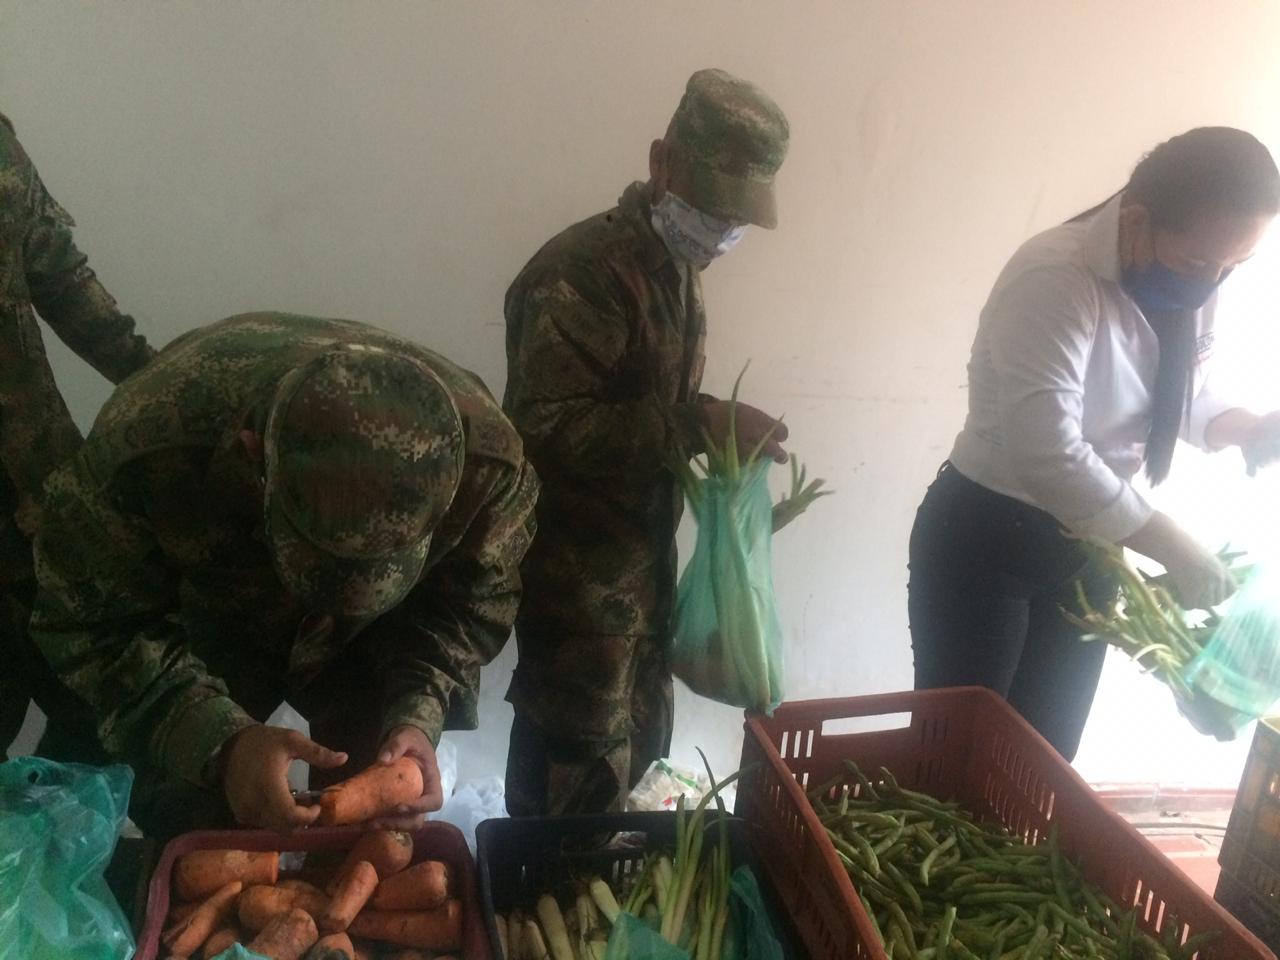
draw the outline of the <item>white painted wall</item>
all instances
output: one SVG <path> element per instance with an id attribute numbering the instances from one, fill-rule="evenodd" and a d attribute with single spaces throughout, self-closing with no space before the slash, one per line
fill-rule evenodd
<path id="1" fill-rule="evenodd" d="M 109 286 L 158 344 L 196 325 L 246 309 L 275 308 L 365 319 L 413 335 L 480 372 L 499 394 L 504 380 L 501 302 L 506 285 L 541 242 L 568 223 L 609 206 L 630 179 L 644 177 L 648 140 L 661 133 L 691 71 L 715 64 L 755 80 L 772 93 L 793 121 L 793 150 L 781 176 L 781 229 L 755 233 L 705 276 L 711 323 L 707 388 L 722 391 L 750 358 L 749 399 L 788 416 L 793 449 L 840 491 L 775 544 L 793 696 L 849 695 L 909 686 L 911 674 L 905 615 L 906 541 L 915 507 L 964 414 L 964 365 L 981 301 L 1001 264 L 1021 239 L 1090 205 L 1120 185 L 1141 150 L 1194 124 L 1244 125 L 1280 148 L 1280 4 L 1258 0 L 1077 0 L 1071 3 L 919 0 L 651 0 L 642 4 L 577 0 L 330 0 L 257 2 L 0 0 L 0 99 L 53 192 L 79 219 L 78 239 Z M 1165 708 L 1163 690 L 1112 668 L 1078 765 L 1091 777 L 1235 783 L 1241 750 L 1202 743 Z M 1273 504 L 1278 480 L 1246 482 L 1236 470 L 1182 469 L 1170 494 L 1205 532 L 1247 537 L 1256 523 L 1241 507 Z M 486 674 L 484 729 L 460 737 L 466 777 L 497 769 L 505 752 L 510 651 Z M 677 755 L 706 744 L 719 770 L 733 768 L 739 728 L 735 712 L 681 698 Z M 108 386 L 55 345 L 54 366 L 79 419 L 88 425 Z M 1275 336 L 1245 358 L 1271 389 Z M 1275 275 L 1276 255 L 1242 273 Z"/>

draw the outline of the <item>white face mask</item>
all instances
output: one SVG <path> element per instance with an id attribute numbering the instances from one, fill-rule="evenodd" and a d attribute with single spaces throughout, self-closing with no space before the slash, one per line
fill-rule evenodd
<path id="1" fill-rule="evenodd" d="M 698 266 L 705 266 L 734 247 L 745 236 L 746 225 L 736 226 L 701 212 L 668 190 L 652 208 L 651 223 L 672 255 Z"/>

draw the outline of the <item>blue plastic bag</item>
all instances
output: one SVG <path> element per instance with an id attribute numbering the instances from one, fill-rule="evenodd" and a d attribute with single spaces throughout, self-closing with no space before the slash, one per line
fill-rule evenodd
<path id="1" fill-rule="evenodd" d="M 729 705 L 771 713 L 782 700 L 782 633 L 773 587 L 771 554 L 773 507 L 767 482 L 769 460 L 746 463 L 737 479 L 710 477 L 700 480 L 697 495 L 689 500 L 698 528 L 694 552 L 681 577 L 678 589 L 675 633 L 671 661 L 673 673 L 698 694 Z"/>
<path id="2" fill-rule="evenodd" d="M 0 764 L 0 956 L 36 960 L 126 960 L 134 954 L 134 940 L 128 923 L 103 876 L 113 853 L 126 815 L 133 774 L 127 766 L 117 765 L 101 768 L 78 764 L 61 764 L 35 757 L 19 757 Z"/>

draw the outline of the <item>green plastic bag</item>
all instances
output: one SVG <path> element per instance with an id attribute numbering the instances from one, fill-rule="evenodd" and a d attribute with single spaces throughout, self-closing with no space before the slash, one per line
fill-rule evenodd
<path id="1" fill-rule="evenodd" d="M 1237 729 L 1268 712 L 1280 697 L 1280 572 L 1274 564 L 1257 564 L 1252 570 L 1242 589 L 1232 598 L 1220 624 L 1215 628 L 1205 647 L 1184 672 L 1184 678 L 1191 687 L 1235 711 L 1234 720 Z"/>
<path id="2" fill-rule="evenodd" d="M 259 954 L 252 952 L 237 942 L 221 953 L 216 956 L 213 960 L 270 960 Z"/>
<path id="3" fill-rule="evenodd" d="M 37 960 L 127 960 L 135 950 L 130 926 L 104 879 L 104 871 L 111 858 L 126 814 L 133 775 L 129 767 L 117 765 L 101 768 L 78 764 L 61 764 L 35 757 L 19 757 L 0 764 L 0 956 Z"/>
<path id="4" fill-rule="evenodd" d="M 606 960 L 689 960 L 689 953 L 665 941 L 659 933 L 639 918 L 624 912 L 619 915 L 612 928 L 606 951 Z"/>
<path id="5" fill-rule="evenodd" d="M 671 661 L 673 673 L 700 695 L 729 705 L 771 713 L 782 700 L 782 632 L 773 589 L 771 559 L 773 511 L 767 480 L 770 461 L 747 463 L 736 480 L 713 477 L 700 480 L 699 495 L 689 500 L 698 528 L 694 552 L 679 581 L 674 642 Z"/>
<path id="6" fill-rule="evenodd" d="M 786 960 L 764 905 L 756 879 L 749 867 L 743 865 L 734 870 L 730 878 L 729 915 L 721 957 L 712 960 Z M 651 925 L 625 912 L 620 914 L 612 929 L 606 953 L 606 960 L 690 960 L 690 953 L 667 942 Z"/>
<path id="7" fill-rule="evenodd" d="M 744 865 L 735 869 L 730 878 L 730 921 L 728 925 L 727 945 L 724 956 L 733 960 L 785 960 L 784 954 L 767 912 L 754 874 Z"/>

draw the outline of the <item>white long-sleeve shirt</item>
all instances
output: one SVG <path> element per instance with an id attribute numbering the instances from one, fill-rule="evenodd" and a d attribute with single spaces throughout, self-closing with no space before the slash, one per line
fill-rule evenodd
<path id="1" fill-rule="evenodd" d="M 1086 220 L 1049 229 L 1025 242 L 1001 272 L 982 312 L 969 364 L 969 412 L 949 458 L 958 471 L 983 486 L 1046 510 L 1071 530 L 1115 542 L 1127 538 L 1148 520 L 1154 511 L 1130 482 L 1143 463 L 1159 354 L 1157 336 L 1121 285 L 1118 240 L 1120 197 Z M 1197 314 L 1197 358 L 1190 415 L 1183 423 L 1182 438 L 1205 448 L 1205 428 L 1213 418 L 1237 405 L 1215 394 L 1208 385 L 1207 362 L 1212 351 L 1216 294 Z"/>

